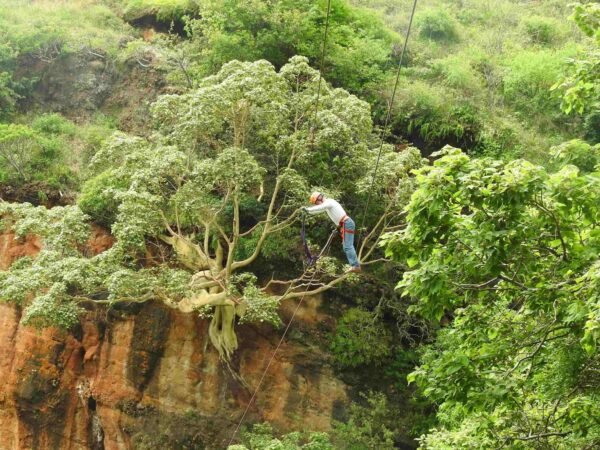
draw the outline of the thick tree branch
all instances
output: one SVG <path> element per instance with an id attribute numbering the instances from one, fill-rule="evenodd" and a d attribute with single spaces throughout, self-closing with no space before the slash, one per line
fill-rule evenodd
<path id="1" fill-rule="evenodd" d="M 234 214 L 233 223 L 233 236 L 231 241 L 229 244 L 227 259 L 226 264 L 225 275 L 227 278 L 232 275 L 234 261 L 235 251 L 237 244 L 239 240 L 240 232 L 240 224 L 239 201 L 237 193 L 233 193 L 233 210 Z"/>
<path id="2" fill-rule="evenodd" d="M 326 284 L 316 289 L 297 292 L 290 292 L 283 295 L 279 297 L 279 301 L 285 299 L 316 295 L 324 292 L 334 287 L 346 279 L 351 274 L 345 273 Z"/>
<path id="3" fill-rule="evenodd" d="M 249 257 L 244 260 L 232 263 L 231 267 L 231 271 L 234 271 L 238 269 L 249 265 L 257 258 L 260 253 L 263 244 L 266 238 L 271 231 L 271 223 L 273 219 L 273 212 L 281 184 L 281 177 L 277 177 L 277 178 L 270 201 L 263 230 L 257 242 L 255 250 Z M 287 166 L 288 170 L 291 167 L 295 159 L 295 151 L 292 151 Z"/>

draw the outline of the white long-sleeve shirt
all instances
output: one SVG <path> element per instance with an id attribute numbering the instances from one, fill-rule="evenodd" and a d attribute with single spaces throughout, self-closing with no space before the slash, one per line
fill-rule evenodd
<path id="1" fill-rule="evenodd" d="M 341 205 L 337 201 L 332 199 L 327 198 L 319 205 L 312 206 L 305 208 L 309 214 L 317 214 L 323 211 L 326 211 L 331 220 L 338 226 L 342 218 L 347 215 L 345 211 Z"/>

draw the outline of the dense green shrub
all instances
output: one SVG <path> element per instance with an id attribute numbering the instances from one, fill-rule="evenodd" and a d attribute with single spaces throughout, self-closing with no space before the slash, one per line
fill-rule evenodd
<path id="1" fill-rule="evenodd" d="M 555 160 L 562 165 L 567 164 L 573 164 L 583 173 L 589 173 L 594 171 L 597 166 L 600 170 L 600 144 L 593 146 L 581 140 L 576 139 L 571 141 L 566 142 L 551 149 L 551 153 Z"/>
<path id="2" fill-rule="evenodd" d="M 11 49 L 15 57 L 26 54 L 42 59 L 54 58 L 64 52 L 75 52 L 85 48 L 96 48 L 113 54 L 118 50 L 119 40 L 128 34 L 129 28 L 106 6 L 92 0 L 82 0 L 75 2 L 55 2 L 47 0 L 26 3 L 16 0 L 5 0 L 0 7 L 0 27 L 3 31 L 0 42 Z"/>
<path id="3" fill-rule="evenodd" d="M 437 149 L 448 143 L 472 148 L 479 140 L 482 127 L 482 120 L 481 115 L 477 109 L 464 100 L 459 102 L 452 98 L 451 91 L 437 85 L 416 81 L 398 89 L 395 113 L 392 119 L 392 128 L 395 133 L 416 142 L 426 150 Z"/>
<path id="4" fill-rule="evenodd" d="M 4 43 L 0 35 L 0 120 L 6 120 L 15 111 L 18 101 L 24 93 L 28 92 L 30 85 L 36 80 L 19 79 L 15 79 L 14 74 L 16 68 L 18 52 L 13 46 L 11 42 L 6 38 Z M 2 20 L 0 16 L 0 25 Z"/>
<path id="5" fill-rule="evenodd" d="M 600 99 L 600 5 L 596 3 L 582 4 L 577 2 L 574 7 L 574 13 L 572 17 L 583 33 L 591 38 L 589 45 L 583 54 L 569 60 L 564 75 L 551 89 L 558 89 L 562 96 L 561 108 L 567 114 L 576 113 L 580 114 L 589 113 L 596 114 L 599 109 Z M 593 118 L 586 126 L 593 122 Z M 590 130 L 586 130 L 590 135 Z M 597 134 L 592 131 L 592 135 Z"/>
<path id="6" fill-rule="evenodd" d="M 43 181 L 57 187 L 66 187 L 74 182 L 74 175 L 65 162 L 63 144 L 60 138 L 43 134 L 25 125 L 11 124 L 0 124 L 0 182 L 9 183 L 16 187 L 34 181 Z"/>
<path id="7" fill-rule="evenodd" d="M 419 34 L 422 38 L 435 40 L 436 41 L 445 41 L 452 42 L 458 40 L 459 36 L 456 22 L 448 13 L 446 10 L 439 8 L 421 11 L 416 19 Z"/>
<path id="8" fill-rule="evenodd" d="M 127 182 L 117 177 L 113 170 L 107 170 L 83 184 L 82 189 L 77 201 L 78 205 L 84 213 L 90 216 L 93 221 L 101 225 L 108 227 L 115 221 L 118 211 L 119 202 L 115 199 L 114 194 L 116 190 L 121 190 L 127 188 Z"/>
<path id="9" fill-rule="evenodd" d="M 431 319 L 450 322 L 437 332 L 435 342 L 421 349 L 421 364 L 409 377 L 431 401 L 439 405 L 437 416 L 440 423 L 421 440 L 428 449 L 493 448 L 506 441 L 508 448 L 528 449 L 545 448 L 595 448 L 600 440 L 600 427 L 597 421 L 600 380 L 591 374 L 599 367 L 598 346 L 600 342 L 600 271 L 598 222 L 600 218 L 600 173 L 584 173 L 569 163 L 556 171 L 548 171 L 525 160 L 501 161 L 484 158 L 470 158 L 458 149 L 445 148 L 431 165 L 417 172 L 418 187 L 407 208 L 408 225 L 388 241 L 388 255 L 409 265 L 398 285 L 407 300 L 412 302 L 411 310 Z M 571 142 L 560 153 L 583 167 L 589 168 L 598 154 L 585 155 L 593 148 L 581 142 Z"/>
<path id="10" fill-rule="evenodd" d="M 198 1 L 192 0 L 126 0 L 123 13 L 125 19 L 129 21 L 145 16 L 154 16 L 160 21 L 169 20 L 182 19 L 184 15 L 196 13 L 198 9 Z"/>
<path id="11" fill-rule="evenodd" d="M 471 65 L 471 61 L 465 55 L 461 54 L 447 57 L 433 62 L 434 71 L 439 75 L 443 83 L 450 87 L 458 89 L 466 93 L 478 93 L 482 88 L 482 81 L 479 74 Z"/>
<path id="12" fill-rule="evenodd" d="M 523 21 L 523 28 L 530 41 L 535 44 L 548 45 L 558 40 L 560 33 L 560 23 L 552 18 L 537 16 L 531 16 L 525 18 Z"/>
<path id="13" fill-rule="evenodd" d="M 592 143 L 600 143 L 600 110 L 596 110 L 591 112 L 587 114 L 584 120 L 584 125 L 585 139 Z"/>
<path id="14" fill-rule="evenodd" d="M 566 56 L 566 52 L 559 53 L 549 50 L 534 51 L 530 50 L 524 50 L 512 55 L 507 63 L 504 78 L 504 94 L 506 101 L 522 112 L 537 114 L 556 114 L 559 110 L 560 100 L 550 93 L 550 89 L 555 83 L 561 71 L 561 67 Z"/>
<path id="15" fill-rule="evenodd" d="M 17 92 L 15 84 L 13 80 L 10 72 L 0 72 L 0 119 L 3 119 L 7 117 L 14 111 L 17 101 L 20 96 Z M 0 66 L 2 63 L 0 60 Z"/>
<path id="16" fill-rule="evenodd" d="M 371 392 L 362 396 L 365 402 L 365 406 L 355 403 L 350 406 L 349 417 L 347 423 L 335 422 L 332 434 L 336 449 L 351 450 L 366 450 L 370 449 L 391 450 L 395 448 L 394 439 L 398 425 L 398 411 L 393 410 L 384 394 Z"/>
<path id="17" fill-rule="evenodd" d="M 395 448 L 394 443 L 398 435 L 399 416 L 398 411 L 394 410 L 383 393 L 370 392 L 361 394 L 361 403 L 354 402 L 350 405 L 347 422 L 334 422 L 334 429 L 328 434 L 305 431 L 288 433 L 278 438 L 270 423 L 255 424 L 242 432 L 240 436 L 241 444 L 228 447 L 228 450 L 331 450 L 335 449 L 344 450 L 391 450 Z"/>
<path id="18" fill-rule="evenodd" d="M 66 135 L 71 136 L 76 133 L 76 127 L 74 123 L 61 115 L 56 113 L 51 113 L 38 116 L 31 122 L 31 127 L 38 132 L 53 135 Z"/>
<path id="19" fill-rule="evenodd" d="M 200 76 L 216 71 L 223 63 L 235 59 L 246 61 L 265 58 L 279 68 L 292 56 L 297 54 L 307 56 L 313 66 L 319 66 L 327 1 L 323 0 L 281 0 L 241 2 L 232 0 L 207 0 L 202 3 L 202 18 L 190 21 L 189 26 L 194 44 L 202 49 L 202 56 L 196 71 Z M 362 90 L 365 85 L 381 81 L 391 60 L 392 45 L 397 37 L 384 27 L 380 19 L 370 11 L 350 6 L 345 0 L 332 0 L 325 66 L 327 77 L 334 84 L 356 92 Z"/>
<path id="20" fill-rule="evenodd" d="M 24 125 L 8 124 L 0 124 L 0 181 L 29 181 L 31 175 L 30 170 L 32 163 L 41 150 L 39 138 L 32 129 Z"/>
<path id="21" fill-rule="evenodd" d="M 516 129 L 512 124 L 495 123 L 491 125 L 486 124 L 474 149 L 473 153 L 478 155 L 491 157 L 499 159 L 508 160 L 515 159 L 523 156 L 523 149 L 519 142 L 519 136 Z"/>
<path id="22" fill-rule="evenodd" d="M 338 363 L 344 366 L 355 367 L 364 364 L 379 363 L 391 353 L 391 333 L 386 329 L 384 324 L 372 313 L 358 308 L 352 308 L 344 313 L 337 326 L 331 345 L 331 349 Z"/>
<path id="23" fill-rule="evenodd" d="M 23 61 L 36 62 L 47 65 L 65 54 L 92 51 L 113 56 L 118 52 L 120 41 L 129 34 L 129 28 L 107 6 L 92 0 L 82 0 L 70 2 L 56 2 L 48 0 L 42 0 L 34 2 L 25 2 L 17 0 L 5 0 L 0 5 L 0 81 L 0 119 L 5 118 L 14 112 L 18 100 L 29 95 L 39 77 L 36 73 L 15 75 L 17 68 Z"/>
<path id="24" fill-rule="evenodd" d="M 228 450 L 262 450 L 266 449 L 281 450 L 334 450 L 327 433 L 311 432 L 292 432 L 279 437 L 279 438 L 274 437 L 274 431 L 272 427 L 269 423 L 258 423 L 241 433 L 241 445 L 228 446 Z"/>

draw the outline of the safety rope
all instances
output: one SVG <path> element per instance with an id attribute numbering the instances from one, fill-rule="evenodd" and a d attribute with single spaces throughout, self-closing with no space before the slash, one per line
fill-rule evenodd
<path id="1" fill-rule="evenodd" d="M 363 213 L 362 224 L 362 228 L 370 200 L 371 194 L 379 164 L 385 136 L 399 80 L 400 72 L 417 3 L 418 0 L 414 0 L 413 6 L 403 48 L 399 63 L 391 101 L 388 110 L 381 135 L 381 143 L 369 193 L 368 199 Z M 266 367 L 262 374 L 258 384 L 254 391 L 238 424 L 228 444 L 228 448 L 233 441 L 246 415 L 260 388 L 276 354 L 286 336 L 289 329 L 303 301 L 308 290 L 318 271 L 315 270 L 307 285 L 306 289 L 300 299 L 275 349 L 272 354 Z M 331 0 L 328 0 L 325 28 L 321 56 L 317 96 L 315 104 L 315 111 L 311 128 L 311 142 L 318 111 L 321 91 L 322 77 L 325 56 L 331 6 Z M 318 259 L 329 246 L 336 233 L 334 230 L 331 234 L 325 246 L 322 250 L 317 258 Z M 300 278 L 302 279 L 306 273 L 312 266 L 309 264 Z M 291 284 L 288 291 L 292 288 Z"/>
<path id="2" fill-rule="evenodd" d="M 331 9 L 331 0 L 328 0 L 327 7 L 325 26 L 324 35 L 322 43 L 319 74 L 318 83 L 317 97 L 315 103 L 315 111 L 313 117 L 312 124 L 310 128 L 310 143 L 313 144 L 314 130 L 315 125 L 319 107 L 320 98 L 322 81 L 322 77 L 326 52 L 326 47 L 329 25 L 329 21 Z"/>
<path id="3" fill-rule="evenodd" d="M 305 297 L 306 293 L 310 287 L 318 271 L 315 269 L 313 274 L 310 279 L 304 292 L 295 308 L 293 313 L 285 328 L 283 333 L 278 343 L 271 356 L 267 365 L 262 374 L 258 384 L 253 393 L 236 428 L 229 441 L 227 447 L 229 447 L 233 441 L 240 427 L 244 420 L 246 415 L 260 388 L 276 354 L 284 340 L 291 325 Z M 300 278 L 301 280 L 310 268 L 310 265 L 304 271 Z M 332 233 L 328 242 L 332 241 L 333 233 Z M 287 291 L 289 292 L 293 286 L 291 284 Z M 283 297 L 284 299 L 287 292 Z"/>
<path id="4" fill-rule="evenodd" d="M 414 0 L 406 35 L 398 66 L 393 92 L 385 119 L 383 128 L 380 135 L 380 145 L 376 162 L 376 164 L 371 183 L 371 185 L 368 191 L 368 196 L 363 213 L 361 225 L 356 233 L 359 234 L 363 228 L 371 197 L 373 187 L 380 162 L 385 136 L 389 123 L 399 81 L 400 74 L 403 61 L 410 33 L 415 12 L 418 0 Z M 356 247 L 359 248 L 360 235 L 358 235 L 356 241 Z"/>
<path id="5" fill-rule="evenodd" d="M 235 430 L 229 441 L 228 448 L 233 441 L 240 427 L 244 420 L 246 415 L 260 388 L 276 354 L 284 339 L 304 299 L 305 294 L 308 290 L 318 271 L 315 269 L 313 274 L 308 283 L 306 289 L 300 299 L 275 349 L 272 354 L 270 359 L 260 378 L 259 382 L 252 395 L 240 420 L 237 425 Z M 318 84 L 317 97 L 315 103 L 315 110 L 310 130 L 309 143 L 313 146 L 314 129 L 318 112 L 320 99 L 322 80 L 322 76 L 326 51 L 326 46 L 328 33 L 331 8 L 331 0 L 328 0 L 324 34 L 322 43 Z M 336 233 L 335 229 L 331 234 L 325 246 L 316 258 L 315 263 L 329 247 Z M 313 265 L 309 264 L 299 279 L 303 279 L 306 273 Z M 292 289 L 293 284 L 289 287 L 288 291 Z"/>

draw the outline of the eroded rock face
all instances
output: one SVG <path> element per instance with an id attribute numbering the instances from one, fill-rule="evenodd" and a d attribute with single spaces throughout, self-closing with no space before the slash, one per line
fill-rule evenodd
<path id="1" fill-rule="evenodd" d="M 229 367 L 221 362 L 208 337 L 208 321 L 170 309 L 158 303 L 149 303 L 109 310 L 88 311 L 78 329 L 68 333 L 53 329 L 38 330 L 20 325 L 20 308 L 0 302 L 0 407 L 0 446 L 1 450 L 24 449 L 218 449 L 225 448 L 271 356 L 282 331 L 265 326 L 243 326 L 238 328 L 240 347 Z M 267 420 L 283 431 L 295 429 L 328 430 L 335 411 L 348 402 L 347 387 L 337 378 L 328 362 L 328 355 L 319 349 L 315 323 L 322 329 L 331 326 L 331 318 L 319 312 L 320 299 L 312 298 L 306 300 L 295 320 L 288 340 L 280 347 L 254 403 L 247 414 L 245 424 Z M 32 237 L 18 243 L 13 236 L 0 235 L 0 266 L 5 269 L 16 257 L 35 254 L 40 244 Z M 90 240 L 100 247 L 111 245 L 100 233 Z M 283 321 L 289 320 L 293 305 L 292 301 L 282 307 Z"/>
<path id="2" fill-rule="evenodd" d="M 44 112 L 57 112 L 78 123 L 88 121 L 99 112 L 115 117 L 121 130 L 143 135 L 148 132 L 149 106 L 159 95 L 167 92 L 167 86 L 160 71 L 150 66 L 143 66 L 134 60 L 128 61 L 125 70 L 117 68 L 110 57 L 82 49 L 79 53 L 61 54 L 50 60 L 44 60 L 28 55 L 21 57 L 15 75 L 16 79 L 37 79 L 33 92 L 19 104 L 22 111 L 37 110 Z"/>
<path id="3" fill-rule="evenodd" d="M 224 448 L 267 364 L 278 336 L 274 330 L 245 326 L 239 330 L 241 346 L 230 369 L 219 361 L 218 355 L 210 345 L 207 332 L 208 323 L 190 314 L 184 314 L 153 303 L 147 303 L 135 311 L 114 312 L 104 317 L 99 312 L 89 313 L 85 318 L 78 333 L 69 334 L 52 329 L 39 331 L 19 324 L 20 314 L 16 307 L 0 303 L 0 377 L 5 381 L 0 387 L 0 441 L 3 449 L 58 449 L 203 448 Z M 249 411 L 247 423 L 266 419 L 283 430 L 298 428 L 317 430 L 329 430 L 334 407 L 347 401 L 346 388 L 324 361 L 325 355 L 296 343 L 284 343 L 271 366 L 254 406 Z"/>

